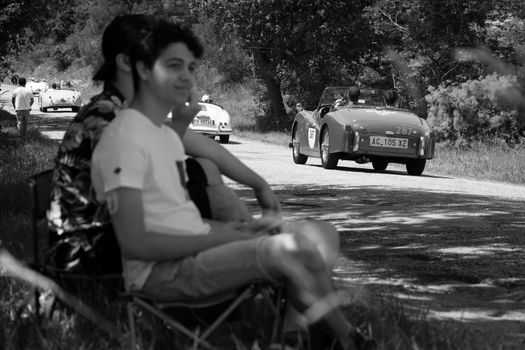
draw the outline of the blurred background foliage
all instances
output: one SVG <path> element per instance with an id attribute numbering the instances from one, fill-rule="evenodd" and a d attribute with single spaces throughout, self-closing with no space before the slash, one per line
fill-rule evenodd
<path id="1" fill-rule="evenodd" d="M 525 8 L 522 0 L 311 0 L 261 0 L 255 1 L 233 0 L 0 0 L 0 80 L 15 73 L 30 74 L 44 71 L 50 75 L 66 71 L 83 72 L 83 77 L 75 77 L 89 82 L 91 73 L 100 63 L 100 37 L 105 26 L 115 15 L 125 13 L 154 13 L 191 25 L 203 39 L 207 50 L 199 80 L 199 88 L 205 92 L 228 91 L 235 85 L 250 91 L 254 106 L 250 111 L 256 120 L 259 131 L 287 131 L 293 117 L 295 103 L 300 102 L 312 110 L 325 86 L 351 84 L 399 90 L 408 107 L 434 125 L 441 141 L 463 143 L 486 138 L 500 138 L 509 143 L 518 142 L 525 125 Z"/>

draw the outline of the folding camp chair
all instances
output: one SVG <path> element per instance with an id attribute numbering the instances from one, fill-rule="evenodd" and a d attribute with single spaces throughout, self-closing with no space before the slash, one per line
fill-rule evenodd
<path id="1" fill-rule="evenodd" d="M 122 289 L 123 282 L 121 274 L 111 274 L 96 276 L 66 271 L 47 264 L 42 252 L 38 249 L 40 245 L 49 246 L 50 242 L 50 234 L 48 227 L 46 214 L 49 207 L 53 170 L 49 169 L 31 176 L 28 182 L 32 203 L 32 230 L 33 260 L 30 265 L 38 280 L 45 280 L 39 285 L 51 290 L 57 298 L 91 321 L 96 325 L 107 332 L 115 339 L 122 341 L 123 337 L 114 324 L 86 302 L 90 292 L 94 293 L 93 285 L 99 287 L 105 291 L 109 288 L 115 288 L 114 295 L 118 296 Z M 36 313 L 40 318 L 40 295 L 39 288 L 35 288 L 35 305 Z M 93 300 L 99 296 L 91 295 Z"/>
<path id="2" fill-rule="evenodd" d="M 268 342 L 274 342 L 280 335 L 280 329 L 284 307 L 283 288 L 263 283 L 256 283 L 240 289 L 237 293 L 230 293 L 196 301 L 170 302 L 158 302 L 140 293 L 125 293 L 122 297 L 127 298 L 129 325 L 131 333 L 132 348 L 136 349 L 137 343 L 136 324 L 135 315 L 138 311 L 143 310 L 160 319 L 167 325 L 178 331 L 188 339 L 194 342 L 194 348 L 201 346 L 208 349 L 213 348 L 207 339 L 223 325 L 229 322 L 231 317 L 247 302 L 252 302 L 251 312 L 259 312 L 263 307 L 265 312 L 269 312 L 273 323 L 266 330 Z M 187 319 L 188 313 L 191 319 Z M 186 323 L 181 320 L 185 319 Z M 263 315 L 255 315 L 260 317 Z"/>
<path id="3" fill-rule="evenodd" d="M 214 332 L 246 301 L 252 299 L 264 300 L 273 317 L 269 338 L 274 341 L 279 335 L 283 305 L 282 288 L 270 286 L 266 284 L 254 284 L 242 289 L 239 293 L 231 294 L 197 302 L 158 303 L 139 293 L 121 293 L 118 299 L 126 302 L 128 317 L 129 330 L 131 334 L 132 349 L 137 349 L 137 337 L 135 317 L 135 311 L 144 310 L 153 315 L 192 340 L 198 345 L 207 348 L 212 348 L 207 339 Z M 113 322 L 85 302 L 85 295 L 76 295 L 64 287 L 67 281 L 73 280 L 75 284 L 81 283 L 80 289 L 109 280 L 116 280 L 116 289 L 122 291 L 122 274 L 101 276 L 83 275 L 60 270 L 47 265 L 38 248 L 43 238 L 49 239 L 46 214 L 49 207 L 50 192 L 53 170 L 46 170 L 30 177 L 29 184 L 32 202 L 33 260 L 31 267 L 50 279 L 50 283 L 45 284 L 60 300 L 94 323 L 121 343 L 126 341 L 121 331 Z M 220 310 L 214 313 L 214 319 L 210 323 L 200 322 L 197 327 L 205 327 L 203 332 L 194 332 L 182 322 L 177 319 L 177 313 L 183 310 L 210 310 L 208 309 Z M 39 290 L 35 287 L 35 306 L 39 314 Z"/>

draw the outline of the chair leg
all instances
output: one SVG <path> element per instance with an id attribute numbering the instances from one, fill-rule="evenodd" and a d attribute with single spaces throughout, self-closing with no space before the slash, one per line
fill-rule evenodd
<path id="1" fill-rule="evenodd" d="M 40 295 L 40 291 L 37 289 L 39 288 L 34 288 L 34 296 L 35 312 L 38 324 L 40 325 L 41 324 L 40 309 L 40 299 L 39 301 Z"/>
<path id="2" fill-rule="evenodd" d="M 148 303 L 138 298 L 134 298 L 133 302 L 140 306 L 140 307 L 158 317 L 168 324 L 196 342 L 199 345 L 201 345 L 208 349 L 212 349 L 213 348 L 204 338 L 194 334 L 185 327 L 180 324 L 168 315 L 160 311 L 155 307 Z"/>
<path id="3" fill-rule="evenodd" d="M 126 305 L 127 310 L 129 327 L 131 335 L 131 349 L 133 350 L 137 350 L 136 333 L 135 321 L 133 311 L 133 307 L 131 303 L 132 302 L 127 302 Z"/>
<path id="4" fill-rule="evenodd" d="M 253 286 L 243 291 L 239 297 L 222 313 L 220 317 L 215 320 L 212 325 L 210 325 L 202 335 L 200 339 L 206 339 L 231 313 L 234 310 L 243 302 L 255 294 Z"/>

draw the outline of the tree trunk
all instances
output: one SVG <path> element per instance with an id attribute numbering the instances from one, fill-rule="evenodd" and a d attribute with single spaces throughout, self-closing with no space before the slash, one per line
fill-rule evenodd
<path id="1" fill-rule="evenodd" d="M 275 76 L 274 72 L 275 70 L 265 51 L 261 50 L 254 50 L 254 61 L 256 68 L 256 72 L 263 81 L 267 89 L 273 116 L 271 117 L 276 118 L 276 125 L 281 129 L 287 127 L 287 116 L 280 88 L 280 81 Z"/>

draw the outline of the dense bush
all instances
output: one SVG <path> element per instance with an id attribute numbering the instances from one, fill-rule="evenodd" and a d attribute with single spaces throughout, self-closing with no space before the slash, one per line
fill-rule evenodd
<path id="1" fill-rule="evenodd" d="M 515 143 L 519 138 L 517 122 L 518 113 L 514 105 L 508 102 L 508 97 L 519 91 L 519 85 L 516 76 L 499 75 L 494 73 L 474 80 L 469 80 L 460 84 L 447 82 L 439 85 L 437 88 L 430 86 L 426 98 L 428 105 L 428 122 L 434 128 L 438 141 L 451 141 L 459 144 L 468 143 L 474 140 L 487 140 L 497 138 L 501 139 L 508 143 Z"/>

